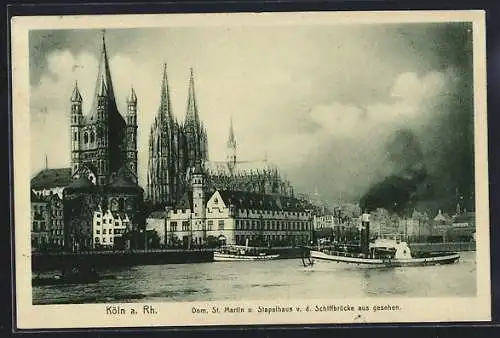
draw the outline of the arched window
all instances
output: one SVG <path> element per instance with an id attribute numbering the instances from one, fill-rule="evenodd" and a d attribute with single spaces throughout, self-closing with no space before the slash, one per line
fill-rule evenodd
<path id="1" fill-rule="evenodd" d="M 86 131 L 84 134 L 84 143 L 87 144 L 88 142 L 88 134 Z"/>
<path id="2" fill-rule="evenodd" d="M 77 134 L 78 136 L 77 132 L 74 132 L 74 141 L 77 141 Z"/>
<path id="3" fill-rule="evenodd" d="M 90 142 L 93 143 L 95 142 L 95 135 L 93 131 L 92 131 L 90 135 Z"/>

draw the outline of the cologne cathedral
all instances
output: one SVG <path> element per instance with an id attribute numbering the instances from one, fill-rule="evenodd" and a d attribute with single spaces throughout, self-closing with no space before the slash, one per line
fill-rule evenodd
<path id="1" fill-rule="evenodd" d="M 193 69 L 190 73 L 187 108 L 184 122 L 178 122 L 173 116 L 168 85 L 166 65 L 164 69 L 162 84 L 160 107 L 151 127 L 149 141 L 149 156 L 147 182 L 147 200 L 155 206 L 175 205 L 190 188 L 190 176 L 196 165 L 200 163 L 206 177 L 204 189 L 208 192 L 218 189 L 237 191 L 246 191 L 267 194 L 276 194 L 288 196 L 293 196 L 293 189 L 290 183 L 282 178 L 277 167 L 266 160 L 260 161 L 238 161 L 237 156 L 237 144 L 231 119 L 227 144 L 227 155 L 225 161 L 208 161 L 208 140 L 206 130 L 200 120 L 198 108 L 196 101 Z"/>

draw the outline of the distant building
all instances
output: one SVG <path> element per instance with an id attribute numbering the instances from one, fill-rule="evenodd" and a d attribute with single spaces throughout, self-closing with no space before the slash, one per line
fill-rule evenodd
<path id="1" fill-rule="evenodd" d="M 31 194 L 31 245 L 32 251 L 37 251 L 42 250 L 46 248 L 49 241 L 49 231 L 48 227 L 50 220 L 50 212 L 47 201 L 38 195 L 33 192 Z"/>
<path id="2" fill-rule="evenodd" d="M 123 213 L 113 213 L 110 209 L 104 212 L 100 209 L 94 212 L 93 219 L 93 248 L 106 247 L 111 248 L 115 246 L 117 239 L 122 237 L 125 232 L 130 229 L 130 220 L 127 214 Z"/>
<path id="3" fill-rule="evenodd" d="M 49 246 L 52 248 L 62 249 L 64 246 L 64 206 L 62 198 L 60 198 L 58 194 L 54 194 L 44 198 L 48 201 L 49 213 L 50 211 L 49 224 Z"/>
<path id="4" fill-rule="evenodd" d="M 64 188 L 68 186 L 72 179 L 71 174 L 71 168 L 61 168 L 53 169 L 45 168 L 36 175 L 31 179 L 31 188 L 34 192 L 43 196 L 49 196 L 52 194 L 57 194 L 61 200 L 63 197 L 63 192 Z"/>
<path id="5" fill-rule="evenodd" d="M 62 201 L 57 194 L 45 196 L 40 193 L 36 193 L 32 191 L 31 194 L 31 227 L 32 249 L 34 251 L 57 249 L 63 248 L 64 244 L 64 210 Z"/>
<path id="6" fill-rule="evenodd" d="M 146 231 L 155 231 L 158 236 L 160 246 L 164 246 L 166 243 L 166 239 L 165 235 L 167 231 L 166 229 L 167 225 L 167 219 L 168 211 L 164 210 L 158 210 L 160 211 L 155 211 L 148 215 L 146 222 Z"/>
<path id="7" fill-rule="evenodd" d="M 333 215 L 326 215 L 320 216 L 314 215 L 313 218 L 313 224 L 314 230 L 333 229 L 336 223 L 335 220 L 335 216 Z"/>

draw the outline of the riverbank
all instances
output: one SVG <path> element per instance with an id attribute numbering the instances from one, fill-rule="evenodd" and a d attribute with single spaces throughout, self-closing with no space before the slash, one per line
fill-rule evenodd
<path id="1" fill-rule="evenodd" d="M 201 263 L 213 262 L 213 249 L 187 250 L 170 249 L 168 250 L 110 251 L 99 251 L 75 253 L 59 253 L 37 254 L 32 254 L 32 270 L 36 272 L 55 270 L 70 269 L 75 266 L 92 266 L 96 268 L 107 268 L 121 266 L 172 264 Z M 458 242 L 456 243 L 410 243 L 409 245 L 412 251 L 475 251 L 475 243 L 466 243 Z M 281 247 L 270 249 L 274 252 L 278 253 L 280 259 L 294 259 L 302 257 L 303 253 L 303 249 L 296 247 Z"/>

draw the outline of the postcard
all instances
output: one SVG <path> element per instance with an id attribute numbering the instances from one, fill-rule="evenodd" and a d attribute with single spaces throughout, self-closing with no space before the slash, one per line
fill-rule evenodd
<path id="1" fill-rule="evenodd" d="M 15 316 L 17 329 L 71 329 L 113 327 L 170 327 L 231 325 L 451 322 L 491 321 L 486 86 L 485 17 L 484 11 L 382 11 L 378 12 L 329 12 L 119 15 L 15 17 L 11 21 L 13 134 L 15 282 Z"/>

